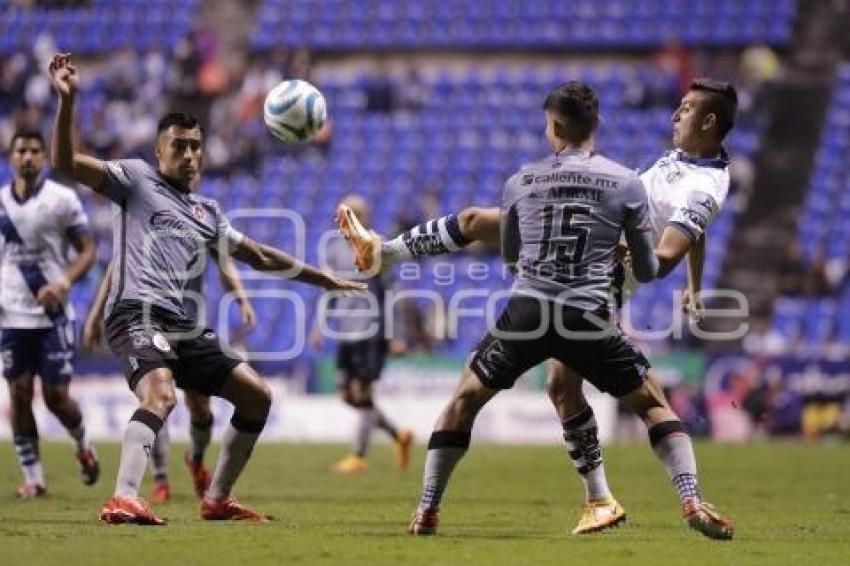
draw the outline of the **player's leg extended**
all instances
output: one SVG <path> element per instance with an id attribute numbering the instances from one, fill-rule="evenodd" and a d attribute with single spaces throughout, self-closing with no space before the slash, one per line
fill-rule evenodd
<path id="1" fill-rule="evenodd" d="M 347 374 L 345 368 L 339 369 L 346 374 L 340 387 L 340 393 L 342 401 L 356 411 L 358 421 L 354 431 L 350 454 L 335 464 L 332 469 L 339 474 L 350 475 L 364 473 L 368 466 L 365 458 L 367 453 L 372 430 L 374 426 L 374 409 L 371 403 L 371 398 L 364 398 L 360 380 Z"/>
<path id="2" fill-rule="evenodd" d="M 74 344 L 74 329 L 71 323 L 57 325 L 45 332 L 40 344 L 39 365 L 38 372 L 42 380 L 46 405 L 66 429 L 76 444 L 76 457 L 80 465 L 81 479 L 85 485 L 93 485 L 99 478 L 100 466 L 94 449 L 87 435 L 83 417 L 79 405 L 70 395 L 69 387 L 73 372 L 75 355 Z"/>
<path id="3" fill-rule="evenodd" d="M 76 457 L 80 464 L 81 479 L 85 485 L 93 485 L 99 479 L 100 467 L 94 449 L 89 439 L 79 405 L 70 395 L 68 383 L 50 384 L 44 379 L 45 385 L 44 390 L 45 402 L 48 408 L 57 418 L 66 429 L 75 443 L 76 449 Z"/>
<path id="4" fill-rule="evenodd" d="M 202 499 L 209 486 L 210 480 L 210 474 L 204 464 L 204 457 L 211 440 L 214 419 L 211 408 L 209 396 L 193 390 L 186 390 L 184 398 L 190 415 L 190 448 L 184 458 L 192 478 L 195 491 L 198 497 Z"/>
<path id="5" fill-rule="evenodd" d="M 623 522 L 626 517 L 625 511 L 613 497 L 607 483 L 595 416 L 582 391 L 583 380 L 580 375 L 559 361 L 551 360 L 548 365 L 548 393 L 562 423 L 567 450 L 581 478 L 585 488 L 586 498 L 581 517 L 576 527 L 572 530 L 572 534 L 585 534 L 600 531 Z"/>
<path id="6" fill-rule="evenodd" d="M 25 499 L 37 497 L 46 494 L 46 484 L 40 459 L 37 427 L 32 408 L 34 381 L 31 373 L 24 373 L 12 377 L 5 370 L 10 395 L 10 421 L 16 454 L 24 477 L 24 482 L 17 490 L 18 497 Z"/>
<path id="7" fill-rule="evenodd" d="M 476 241 L 499 243 L 499 209 L 470 207 L 455 215 L 450 215 L 427 221 L 405 232 L 391 240 L 382 242 L 380 236 L 364 227 L 350 208 L 343 205 L 337 211 L 337 221 L 341 231 L 353 249 L 357 266 L 361 271 L 376 273 L 380 270 L 382 265 L 426 255 L 442 255 L 452 253 Z"/>
<path id="8" fill-rule="evenodd" d="M 170 485 L 168 479 L 168 463 L 170 452 L 170 431 L 166 420 L 157 435 L 151 450 L 151 463 L 153 468 L 154 478 L 154 487 L 150 498 L 153 503 L 161 503 L 171 499 Z"/>
<path id="9" fill-rule="evenodd" d="M 234 414 L 224 433 L 221 450 L 210 485 L 201 506 L 201 517 L 208 520 L 244 520 L 254 522 L 266 522 L 266 518 L 258 513 L 242 505 L 230 495 L 233 486 L 241 474 L 266 423 L 272 402 L 272 394 L 270 388 L 254 370 L 246 363 L 241 363 L 232 369 L 229 377 L 218 394 L 229 401 L 234 405 Z"/>
<path id="10" fill-rule="evenodd" d="M 654 452 L 665 467 L 682 503 L 684 519 L 690 527 L 710 538 L 719 539 L 731 539 L 734 531 L 732 523 L 717 512 L 712 505 L 702 500 L 697 481 L 697 465 L 691 440 L 679 418 L 671 409 L 657 379 L 650 369 L 647 378 L 640 387 L 623 397 L 622 402 L 638 414 L 647 427 L 651 444 Z"/>
<path id="11" fill-rule="evenodd" d="M 462 374 L 461 382 L 440 415 L 429 440 L 423 475 L 423 484 L 422 493 L 413 519 L 408 530 L 409 534 L 422 535 L 434 535 L 437 531 L 439 506 L 450 477 L 457 464 L 469 448 L 472 428 L 477 414 L 498 391 L 484 386 L 475 373 L 467 367 Z"/>
<path id="12" fill-rule="evenodd" d="M 145 501 L 137 495 L 154 442 L 176 401 L 175 385 L 172 371 L 164 367 L 159 367 L 146 373 L 141 377 L 133 390 L 139 402 L 139 407 L 133 414 L 125 430 L 115 491 L 114 495 L 106 504 L 101 513 L 101 520 L 115 524 L 129 522 L 150 525 L 161 525 L 165 522 L 154 515 Z"/>

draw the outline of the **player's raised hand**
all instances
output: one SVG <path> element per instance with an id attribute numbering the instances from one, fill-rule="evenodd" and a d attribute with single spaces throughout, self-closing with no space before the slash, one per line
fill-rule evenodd
<path id="1" fill-rule="evenodd" d="M 688 315 L 689 319 L 693 322 L 699 322 L 704 314 L 705 307 L 702 298 L 698 293 L 693 297 L 687 288 L 682 294 L 682 302 L 681 306 L 684 313 Z"/>
<path id="2" fill-rule="evenodd" d="M 53 56 L 49 65 L 49 72 L 51 81 L 55 89 L 59 95 L 65 98 L 71 98 L 76 94 L 79 80 L 76 68 L 71 62 L 71 57 L 70 53 L 58 53 Z"/>
<path id="3" fill-rule="evenodd" d="M 68 294 L 69 286 L 62 282 L 54 282 L 44 285 L 39 289 L 36 297 L 39 304 L 49 311 L 54 311 L 60 307 L 64 302 Z"/>
<path id="4" fill-rule="evenodd" d="M 245 329 L 249 331 L 253 330 L 256 326 L 257 315 L 250 302 L 246 300 L 240 304 L 240 315 Z"/>

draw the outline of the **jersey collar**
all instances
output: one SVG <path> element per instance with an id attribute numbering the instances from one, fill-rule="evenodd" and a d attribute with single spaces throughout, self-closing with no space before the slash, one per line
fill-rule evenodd
<path id="1" fill-rule="evenodd" d="M 36 196 L 43 187 L 47 179 L 48 175 L 47 171 L 45 169 L 39 176 L 33 189 L 27 197 L 23 199 L 19 198 L 14 189 L 14 178 L 8 185 L 11 197 L 19 205 L 23 205 Z"/>
<path id="2" fill-rule="evenodd" d="M 685 156 L 681 150 L 674 150 L 673 155 L 674 159 L 684 163 L 695 165 L 701 167 L 706 167 L 720 169 L 725 169 L 729 164 L 729 158 L 725 148 L 721 147 L 719 156 L 708 158 L 693 158 Z"/>

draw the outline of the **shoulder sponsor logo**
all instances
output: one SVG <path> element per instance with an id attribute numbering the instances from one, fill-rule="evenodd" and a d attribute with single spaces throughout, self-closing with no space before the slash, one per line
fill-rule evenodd
<path id="1" fill-rule="evenodd" d="M 200 204 L 196 204 L 191 207 L 192 216 L 199 220 L 203 220 L 205 216 L 205 212 L 203 208 Z"/>
<path id="2" fill-rule="evenodd" d="M 159 350 L 163 352 L 168 352 L 171 350 L 171 346 L 165 337 L 161 333 L 156 333 L 153 337 L 153 345 Z"/>

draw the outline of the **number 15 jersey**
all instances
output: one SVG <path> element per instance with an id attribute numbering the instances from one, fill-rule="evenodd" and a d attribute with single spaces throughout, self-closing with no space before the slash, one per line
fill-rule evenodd
<path id="1" fill-rule="evenodd" d="M 653 253 L 650 238 L 651 228 L 646 190 L 635 172 L 596 153 L 565 150 L 556 155 L 527 165 L 506 181 L 502 205 L 502 250 L 507 262 L 516 266 L 515 292 L 534 294 L 579 309 L 593 311 L 608 305 L 616 259 L 616 249 L 624 233 L 631 249 L 636 273 L 647 270 Z"/>

